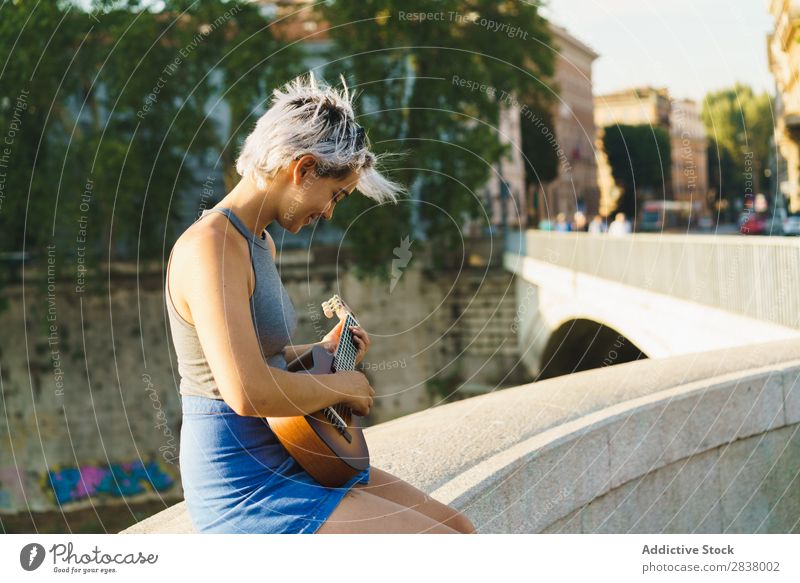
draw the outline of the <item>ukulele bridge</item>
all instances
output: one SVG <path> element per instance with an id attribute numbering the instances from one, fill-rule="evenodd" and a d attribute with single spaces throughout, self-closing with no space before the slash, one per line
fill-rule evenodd
<path id="1" fill-rule="evenodd" d="M 347 424 L 344 420 L 332 407 L 328 407 L 323 411 L 326 418 L 342 435 L 346 439 L 348 443 L 352 443 L 352 437 L 347 430 Z"/>

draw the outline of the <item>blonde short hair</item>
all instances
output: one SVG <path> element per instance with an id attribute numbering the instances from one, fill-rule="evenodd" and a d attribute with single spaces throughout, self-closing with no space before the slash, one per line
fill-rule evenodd
<path id="1" fill-rule="evenodd" d="M 274 91 L 271 105 L 257 122 L 255 128 L 246 139 L 236 163 L 236 170 L 242 176 L 250 176 L 261 190 L 267 188 L 266 180 L 291 162 L 309 153 L 317 159 L 317 173 L 321 176 L 344 177 L 352 171 L 360 172 L 357 188 L 364 195 L 379 202 L 390 200 L 394 203 L 405 190 L 402 186 L 384 177 L 375 167 L 379 157 L 370 151 L 365 132 L 356 122 L 350 93 L 342 76 L 342 91 L 319 84 L 310 71 Z"/>

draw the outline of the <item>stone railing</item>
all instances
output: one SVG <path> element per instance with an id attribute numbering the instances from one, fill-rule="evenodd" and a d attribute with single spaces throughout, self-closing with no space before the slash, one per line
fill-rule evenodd
<path id="1" fill-rule="evenodd" d="M 800 342 L 778 342 L 748 347 L 636 362 L 583 372 L 501 391 L 434 408 L 367 429 L 373 464 L 402 478 L 436 498 L 465 512 L 482 533 L 597 532 L 746 533 L 750 532 L 800 532 L 800 488 L 796 480 L 800 461 L 800 388 Z M 129 533 L 171 533 L 192 531 L 182 502 L 122 532 Z"/>
<path id="2" fill-rule="evenodd" d="M 716 308 L 796 329 L 800 328 L 800 295 L 795 292 L 800 285 L 800 239 L 787 237 L 767 237 L 719 235 L 639 233 L 618 237 L 580 232 L 566 233 L 550 231 L 509 231 L 505 243 L 505 252 L 526 256 L 577 272 Z"/>

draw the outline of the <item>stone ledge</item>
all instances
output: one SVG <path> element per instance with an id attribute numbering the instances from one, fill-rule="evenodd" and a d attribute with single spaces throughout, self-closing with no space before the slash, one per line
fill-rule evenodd
<path id="1" fill-rule="evenodd" d="M 482 532 L 546 532 L 556 523 L 575 521 L 580 509 L 632 482 L 685 459 L 693 458 L 745 437 L 776 430 L 791 423 L 798 411 L 796 382 L 800 373 L 800 342 L 781 342 L 658 360 L 646 360 L 584 372 L 509 389 L 434 408 L 366 429 L 373 465 L 397 475 L 440 500 L 465 512 Z M 193 532 L 182 502 L 123 531 L 127 533 L 176 533 Z M 623 455 L 635 442 L 637 455 Z M 436 459 L 434 464 L 420 464 L 419 459 Z M 680 429 L 666 433 L 677 423 Z"/>
<path id="2" fill-rule="evenodd" d="M 120 532 L 120 534 L 195 534 L 195 531 L 191 523 L 184 500 L 178 503 Z"/>

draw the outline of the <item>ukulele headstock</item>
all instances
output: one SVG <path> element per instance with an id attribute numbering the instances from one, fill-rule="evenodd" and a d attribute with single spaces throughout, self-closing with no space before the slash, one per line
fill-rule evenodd
<path id="1" fill-rule="evenodd" d="M 335 293 L 330 299 L 321 303 L 323 312 L 327 318 L 331 318 L 335 315 L 340 319 L 344 319 L 347 315 L 351 315 L 355 318 L 354 314 L 347 304 Z"/>

